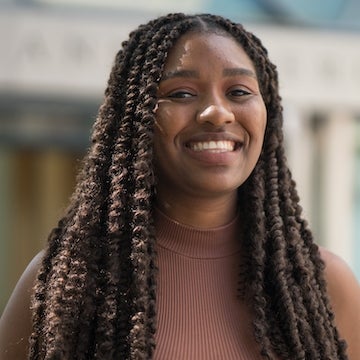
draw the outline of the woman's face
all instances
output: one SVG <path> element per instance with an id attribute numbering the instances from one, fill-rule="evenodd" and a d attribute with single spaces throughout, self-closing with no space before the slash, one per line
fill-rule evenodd
<path id="1" fill-rule="evenodd" d="M 173 196 L 209 197 L 236 193 L 236 189 L 246 180 L 254 168 L 261 152 L 266 124 L 266 109 L 261 95 L 254 65 L 242 47 L 231 37 L 210 33 L 203 34 L 189 33 L 181 37 L 169 54 L 159 86 L 154 139 L 155 165 L 158 182 L 158 191 L 171 192 Z"/>

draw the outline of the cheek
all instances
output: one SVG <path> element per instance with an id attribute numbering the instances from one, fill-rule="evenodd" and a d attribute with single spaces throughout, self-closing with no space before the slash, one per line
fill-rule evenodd
<path id="1" fill-rule="evenodd" d="M 156 137 L 161 136 L 165 137 L 168 136 L 169 132 L 169 119 L 171 115 L 169 111 L 165 108 L 163 107 L 159 107 L 156 112 L 155 125 L 155 135 Z"/>
<path id="2" fill-rule="evenodd" d="M 154 150 L 161 156 L 166 154 L 170 152 L 175 141 L 178 131 L 176 126 L 177 122 L 177 119 L 172 109 L 167 106 L 162 105 L 157 109 L 155 118 L 154 129 Z"/>
<path id="3" fill-rule="evenodd" d="M 256 135 L 257 138 L 262 142 L 264 138 L 267 121 L 267 119 L 266 112 L 263 117 L 259 121 L 254 131 Z"/>
<path id="4" fill-rule="evenodd" d="M 156 111 L 156 115 L 155 122 L 156 130 L 160 132 L 164 137 L 173 137 L 177 133 L 179 125 L 181 122 L 179 116 L 178 111 L 176 111 L 176 107 L 173 106 L 169 100 L 159 100 L 159 105 Z"/>
<path id="5" fill-rule="evenodd" d="M 261 114 L 261 120 L 259 126 L 259 132 L 261 135 L 262 141 L 264 140 L 265 132 L 267 124 L 267 111 L 265 106 L 264 104 L 263 110 Z"/>
<path id="6" fill-rule="evenodd" d="M 262 143 L 264 136 L 266 127 L 267 119 L 267 113 L 266 108 L 263 102 L 256 101 L 256 102 L 250 104 L 240 112 L 239 117 L 240 121 L 244 127 L 250 138 L 251 139 L 259 143 Z"/>
<path id="7" fill-rule="evenodd" d="M 164 140 L 173 142 L 177 136 L 188 124 L 188 120 L 187 120 L 190 116 L 187 111 L 184 110 L 183 106 L 177 106 L 169 101 L 167 100 L 162 100 L 159 104 L 155 114 L 155 131 L 159 132 L 159 134 L 163 136 Z"/>
<path id="8" fill-rule="evenodd" d="M 257 99 L 259 100 L 256 107 L 255 105 L 252 112 L 253 114 L 253 129 L 254 135 L 258 138 L 262 139 L 264 136 L 267 120 L 267 112 L 266 107 L 262 99 Z"/>

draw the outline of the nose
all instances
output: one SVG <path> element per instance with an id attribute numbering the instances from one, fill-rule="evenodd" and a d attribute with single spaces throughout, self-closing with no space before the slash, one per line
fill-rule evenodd
<path id="1" fill-rule="evenodd" d="M 217 127 L 227 124 L 233 123 L 235 120 L 235 116 L 233 112 L 225 106 L 219 102 L 217 103 L 213 103 L 206 106 L 200 111 L 197 114 L 197 121 L 200 123 L 208 123 L 213 125 Z"/>

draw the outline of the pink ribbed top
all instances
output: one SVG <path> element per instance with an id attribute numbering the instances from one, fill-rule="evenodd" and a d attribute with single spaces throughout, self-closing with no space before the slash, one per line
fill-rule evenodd
<path id="1" fill-rule="evenodd" d="M 209 360 L 213 359 L 222 360 L 242 359 L 247 360 L 261 360 L 257 345 L 252 335 L 251 318 L 247 305 L 238 298 L 237 294 L 240 252 L 239 223 L 238 218 L 225 226 L 205 230 L 182 225 L 172 220 L 158 210 L 155 215 L 155 220 L 157 232 L 157 248 L 159 273 L 158 277 L 156 350 L 154 356 L 155 360 Z"/>

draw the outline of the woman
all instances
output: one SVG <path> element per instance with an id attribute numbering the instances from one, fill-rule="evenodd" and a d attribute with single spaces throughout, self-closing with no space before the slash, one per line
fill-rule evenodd
<path id="1" fill-rule="evenodd" d="M 30 359 L 270 359 L 357 359 L 360 355 L 360 287 L 346 265 L 334 255 L 316 246 L 306 222 L 302 217 L 295 185 L 285 161 L 282 130 L 282 109 L 278 92 L 277 73 L 260 41 L 240 26 L 218 16 L 171 14 L 154 20 L 132 32 L 117 56 L 93 132 L 92 143 L 68 211 L 50 235 L 47 249 L 33 260 L 19 282 L 1 319 L 0 334 L 1 359 L 25 359 L 28 351 Z"/>

